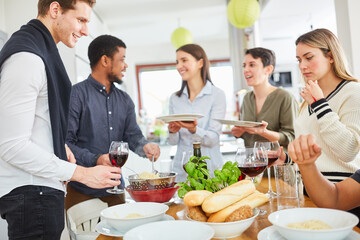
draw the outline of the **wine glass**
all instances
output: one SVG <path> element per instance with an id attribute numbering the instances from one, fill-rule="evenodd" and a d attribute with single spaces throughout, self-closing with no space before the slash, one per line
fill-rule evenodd
<path id="1" fill-rule="evenodd" d="M 128 158 L 129 153 L 129 149 L 128 144 L 127 142 L 112 141 L 112 142 L 109 149 L 109 157 L 111 162 L 113 166 L 119 167 L 121 168 L 126 162 Z M 114 188 L 112 189 L 107 189 L 108 194 L 109 193 L 116 194 L 120 194 L 124 193 L 124 189 L 119 189 L 118 186 L 114 186 Z"/>
<path id="2" fill-rule="evenodd" d="M 235 160 L 237 163 L 238 168 L 242 171 L 241 172 L 250 177 L 253 183 L 255 183 L 254 178 L 258 175 L 262 173 L 268 165 L 266 153 L 262 147 L 255 148 L 241 147 L 242 148 L 238 148 L 236 153 Z"/>
<path id="3" fill-rule="evenodd" d="M 261 147 L 266 151 L 268 159 L 268 165 L 270 165 L 277 161 L 280 156 L 281 150 L 278 141 L 268 142 L 255 141 L 254 148 Z M 268 181 L 268 191 L 267 193 L 270 198 L 276 198 L 277 196 L 277 194 L 273 191 L 271 183 L 271 167 L 268 167 L 267 169 Z"/>

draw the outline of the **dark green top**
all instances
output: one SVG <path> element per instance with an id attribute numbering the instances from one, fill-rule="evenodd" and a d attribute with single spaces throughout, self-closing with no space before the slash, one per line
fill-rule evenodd
<path id="1" fill-rule="evenodd" d="M 256 109 L 255 96 L 253 91 L 248 92 L 244 97 L 241 109 L 240 119 L 246 121 L 250 121 L 259 122 L 264 121 L 268 122 L 267 129 L 272 131 L 279 132 L 280 136 L 279 144 L 287 150 L 287 145 L 295 138 L 293 123 L 297 115 L 298 111 L 298 104 L 296 100 L 290 93 L 285 90 L 281 88 L 277 88 L 277 89 L 268 95 L 260 112 L 256 115 Z M 258 135 L 253 135 L 248 133 L 244 133 L 241 137 L 245 140 L 245 146 L 250 147 L 254 146 L 255 141 L 266 141 L 268 140 Z"/>

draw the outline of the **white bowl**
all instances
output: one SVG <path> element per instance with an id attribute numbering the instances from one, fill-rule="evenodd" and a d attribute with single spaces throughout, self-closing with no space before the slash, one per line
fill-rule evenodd
<path id="1" fill-rule="evenodd" d="M 214 235 L 214 230 L 210 227 L 200 222 L 180 220 L 175 221 L 167 221 L 155 222 L 142 225 L 131 230 L 127 232 L 124 236 L 123 240 L 170 240 L 207 240 L 211 239 Z"/>
<path id="2" fill-rule="evenodd" d="M 315 239 L 320 240 L 334 240 L 343 239 L 350 234 L 354 226 L 356 226 L 359 221 L 358 217 L 353 214 L 344 211 L 324 208 L 295 208 L 291 209 L 287 209 L 274 212 L 269 215 L 268 219 L 275 227 L 278 232 L 285 238 L 289 240 L 311 240 Z M 318 230 L 298 229 L 287 227 L 288 224 L 293 223 L 299 223 L 309 220 L 319 220 L 327 224 L 332 227 L 332 229 L 324 230 Z"/>
<path id="3" fill-rule="evenodd" d="M 259 213 L 259 209 L 255 208 L 254 210 L 253 208 L 253 217 L 246 219 L 238 221 L 230 222 L 215 223 L 209 222 L 202 222 L 205 224 L 209 226 L 215 231 L 214 238 L 224 239 L 225 238 L 232 238 L 238 236 L 240 236 L 243 232 L 249 228 L 254 221 L 256 217 L 257 217 Z M 192 219 L 187 216 L 188 219 L 195 222 L 200 222 L 198 221 L 192 220 Z"/>
<path id="4" fill-rule="evenodd" d="M 109 225 L 115 229 L 122 232 L 126 232 L 132 228 L 136 227 L 140 225 L 160 220 L 164 217 L 165 213 L 169 208 L 167 205 L 159 203 L 145 202 L 138 202 L 134 203 L 130 203 L 122 204 L 110 207 L 105 209 L 100 213 L 102 217 L 106 220 Z M 125 218 L 131 214 L 139 214 L 144 217 L 132 218 Z"/>

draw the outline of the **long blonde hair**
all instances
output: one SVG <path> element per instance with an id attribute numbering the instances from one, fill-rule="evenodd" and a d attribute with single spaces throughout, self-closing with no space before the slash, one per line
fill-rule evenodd
<path id="1" fill-rule="evenodd" d="M 302 43 L 315 48 L 319 48 L 323 53 L 326 58 L 331 52 L 333 60 L 332 69 L 335 75 L 341 79 L 358 82 L 358 80 L 353 77 L 350 73 L 348 62 L 345 55 L 344 51 L 338 39 L 332 32 L 327 29 L 316 29 L 306 33 L 297 38 L 296 43 L 295 41 L 296 47 L 300 43 Z M 300 107 L 300 111 L 308 104 L 304 101 Z"/>

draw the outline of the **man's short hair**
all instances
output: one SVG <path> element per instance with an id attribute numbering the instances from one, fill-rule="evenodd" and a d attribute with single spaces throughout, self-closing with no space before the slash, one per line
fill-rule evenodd
<path id="1" fill-rule="evenodd" d="M 90 7 L 93 7 L 96 2 L 96 0 L 59 0 L 55 1 L 58 2 L 60 5 L 64 13 L 65 12 L 68 10 L 76 8 L 74 7 L 77 2 L 78 1 L 80 1 L 88 3 Z M 45 16 L 48 12 L 50 5 L 55 0 L 39 0 L 38 3 L 38 16 Z"/>
<path id="2" fill-rule="evenodd" d="M 118 46 L 119 47 L 127 48 L 124 42 L 118 38 L 110 35 L 101 35 L 94 39 L 90 44 L 88 48 L 88 55 L 90 63 L 90 66 L 93 70 L 93 68 L 99 61 L 103 55 L 105 55 L 111 58 L 113 58 L 114 54 L 119 51 L 118 50 Z"/>

